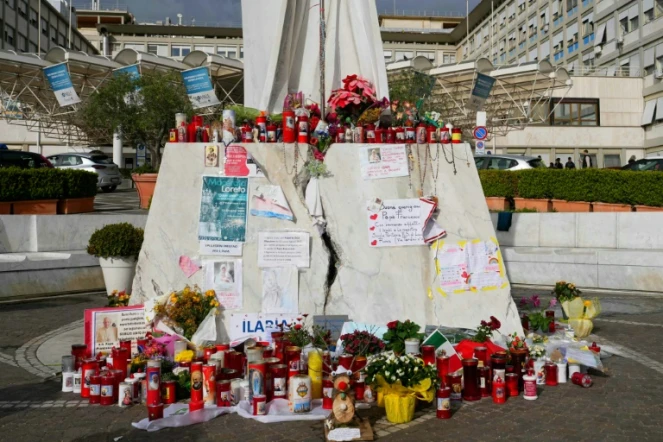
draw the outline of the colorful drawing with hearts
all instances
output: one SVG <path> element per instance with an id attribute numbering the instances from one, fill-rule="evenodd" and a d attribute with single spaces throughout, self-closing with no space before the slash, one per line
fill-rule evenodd
<path id="1" fill-rule="evenodd" d="M 377 213 L 367 208 L 367 224 L 368 242 L 371 247 L 388 247 L 411 246 L 425 245 L 421 220 L 421 202 L 417 199 L 399 199 L 397 200 L 386 200 L 382 202 L 382 206 Z M 370 207 L 371 203 L 369 200 L 367 207 Z"/>

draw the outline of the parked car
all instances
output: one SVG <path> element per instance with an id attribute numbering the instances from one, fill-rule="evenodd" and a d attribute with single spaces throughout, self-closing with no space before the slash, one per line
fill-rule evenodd
<path id="1" fill-rule="evenodd" d="M 18 167 L 23 169 L 44 168 L 53 168 L 52 163 L 47 159 L 41 155 L 36 153 L 14 150 L 0 149 L 0 168 Z"/>
<path id="2" fill-rule="evenodd" d="M 622 167 L 621 170 L 642 171 L 663 171 L 663 158 L 646 158 L 635 161 L 634 163 L 628 164 Z"/>
<path id="3" fill-rule="evenodd" d="M 117 165 L 115 165 L 109 157 L 100 151 L 93 151 L 87 154 L 73 153 L 60 154 L 47 157 L 56 168 L 83 170 L 98 174 L 98 186 L 105 192 L 113 192 L 122 181 L 122 176 Z"/>
<path id="4" fill-rule="evenodd" d="M 512 171 L 547 167 L 543 164 L 542 160 L 536 157 L 506 154 L 496 155 L 488 155 L 478 154 L 474 156 L 477 169 L 482 170 L 508 170 Z"/>

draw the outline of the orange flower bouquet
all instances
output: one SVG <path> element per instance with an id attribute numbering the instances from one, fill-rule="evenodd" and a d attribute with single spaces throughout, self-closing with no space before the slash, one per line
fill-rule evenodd
<path id="1" fill-rule="evenodd" d="M 157 317 L 176 332 L 191 341 L 197 344 L 195 339 L 192 339 L 204 321 L 211 322 L 214 327 L 214 331 L 216 331 L 215 322 L 213 316 L 217 314 L 217 308 L 219 304 L 214 290 L 209 290 L 203 293 L 199 287 L 194 285 L 193 289 L 187 285 L 183 290 L 171 293 L 166 301 L 156 305 L 154 311 Z"/>

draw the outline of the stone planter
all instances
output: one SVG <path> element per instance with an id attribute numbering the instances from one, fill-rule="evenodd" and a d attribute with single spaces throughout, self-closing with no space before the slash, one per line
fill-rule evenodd
<path id="1" fill-rule="evenodd" d="M 556 212 L 591 212 L 591 203 L 587 202 L 567 201 L 563 200 L 553 199 L 552 202 L 552 210 Z"/>
<path id="2" fill-rule="evenodd" d="M 124 291 L 128 294 L 130 294 L 135 273 L 136 264 L 136 260 L 132 258 L 108 257 L 110 258 L 99 258 L 99 260 L 103 275 L 108 296 L 114 291 L 112 290 Z"/>
<path id="3" fill-rule="evenodd" d="M 85 198 L 79 198 L 63 199 L 58 201 L 57 208 L 57 214 L 65 214 L 86 213 L 94 211 L 94 201 L 95 197 L 89 197 Z"/>
<path id="4" fill-rule="evenodd" d="M 521 210 L 526 209 L 531 210 L 535 210 L 538 212 L 551 212 L 551 201 L 547 199 L 534 199 L 520 198 L 516 197 L 514 200 L 516 210 Z"/>
<path id="5" fill-rule="evenodd" d="M 508 211 L 511 207 L 510 203 L 508 199 L 503 197 L 485 197 L 486 201 L 489 211 Z"/>
<path id="6" fill-rule="evenodd" d="M 593 202 L 593 212 L 632 212 L 632 206 L 624 204 L 613 204 L 609 203 Z"/>
<path id="7" fill-rule="evenodd" d="M 150 201 L 154 193 L 158 175 L 157 173 L 147 173 L 145 174 L 133 174 L 132 177 L 133 180 L 136 185 L 140 201 L 140 208 L 145 209 L 149 208 Z"/>
<path id="8" fill-rule="evenodd" d="M 55 215 L 57 212 L 57 208 L 58 200 L 33 200 L 31 201 L 16 201 L 12 203 L 13 209 L 13 214 L 18 215 L 25 215 L 29 214 L 42 215 Z"/>
<path id="9" fill-rule="evenodd" d="M 12 202 L 0 202 L 0 215 L 7 215 L 12 213 Z"/>
<path id="10" fill-rule="evenodd" d="M 638 212 L 661 212 L 663 211 L 663 207 L 654 207 L 650 206 L 636 205 L 635 207 L 635 211 Z"/>

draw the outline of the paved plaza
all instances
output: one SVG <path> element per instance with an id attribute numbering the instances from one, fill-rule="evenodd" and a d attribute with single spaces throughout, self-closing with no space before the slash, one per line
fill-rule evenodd
<path id="1" fill-rule="evenodd" d="M 485 440 L 598 441 L 661 441 L 660 428 L 663 423 L 663 357 L 658 337 L 663 328 L 663 299 L 625 294 L 599 294 L 605 313 L 596 321 L 595 336 L 602 346 L 614 348 L 621 354 L 604 359 L 607 374 L 593 373 L 594 384 L 589 390 L 570 384 L 540 389 L 538 401 L 530 402 L 516 397 L 500 407 L 488 399 L 463 405 L 448 422 L 437 420 L 431 407 L 418 410 L 413 423 L 402 425 L 390 425 L 384 418 L 384 410 L 376 408 L 359 412 L 370 419 L 378 440 L 399 441 Z M 0 441 L 30 441 L 47 440 L 70 441 L 131 441 L 154 440 L 203 441 L 212 440 L 235 441 L 324 441 L 321 422 L 263 424 L 234 415 L 222 416 L 204 424 L 149 433 L 133 429 L 131 424 L 147 416 L 145 406 L 129 408 L 91 406 L 73 394 L 60 392 L 60 378 L 52 376 L 60 367 L 45 364 L 38 357 L 48 352 L 44 347 L 67 337 L 82 326 L 83 309 L 105 305 L 104 294 L 88 294 L 21 303 L 0 304 Z M 516 299 L 543 291 L 514 289 Z"/>

